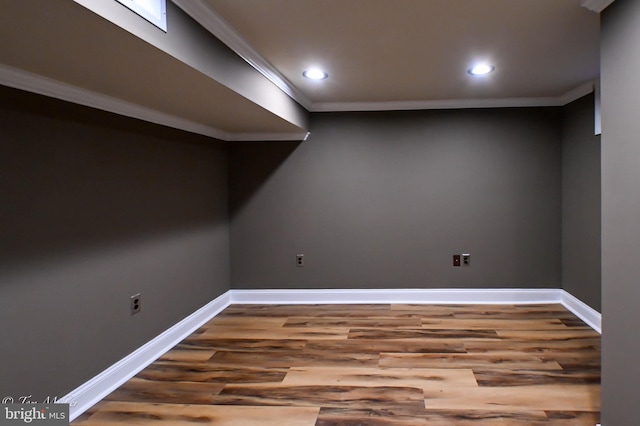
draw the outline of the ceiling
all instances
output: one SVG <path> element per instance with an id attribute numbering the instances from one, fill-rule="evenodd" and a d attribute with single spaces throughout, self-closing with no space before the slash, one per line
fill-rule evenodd
<path id="1" fill-rule="evenodd" d="M 309 101 L 305 105 L 312 110 L 348 109 L 353 103 L 355 108 L 366 108 L 362 103 L 415 102 L 428 101 L 559 97 L 599 76 L 599 15 L 581 7 L 581 0 L 266 0 L 204 0 L 210 8 L 224 20 Z M 484 78 L 474 78 L 466 72 L 474 62 L 482 60 L 495 64 L 496 72 Z M 320 83 L 303 79 L 302 70 L 312 65 L 322 66 L 330 74 L 329 79 Z"/>
<path id="2" fill-rule="evenodd" d="M 168 30 L 166 34 L 111 0 L 19 0 L 0 0 L 0 83 L 227 140 L 300 138 L 308 129 L 308 111 L 326 111 L 562 105 L 592 90 L 592 83 L 599 77 L 599 15 L 581 6 L 584 2 L 612 2 L 608 0 L 174 0 L 167 7 Z M 495 72 L 482 78 L 469 75 L 467 69 L 477 60 L 490 61 L 496 68 Z M 313 82 L 302 77 L 302 70 L 313 65 L 327 69 L 329 79 Z"/>

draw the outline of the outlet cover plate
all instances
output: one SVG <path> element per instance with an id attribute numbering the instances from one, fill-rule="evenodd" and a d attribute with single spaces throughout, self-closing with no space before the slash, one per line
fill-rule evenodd
<path id="1" fill-rule="evenodd" d="M 141 295 L 142 294 L 138 293 L 136 294 L 131 296 L 130 299 L 130 309 L 131 315 L 133 315 L 138 314 L 141 310 Z"/>

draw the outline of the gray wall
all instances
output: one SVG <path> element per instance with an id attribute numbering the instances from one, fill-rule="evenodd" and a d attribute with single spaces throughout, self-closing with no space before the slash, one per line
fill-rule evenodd
<path id="1" fill-rule="evenodd" d="M 296 288 L 491 287 L 560 288 L 562 275 L 568 290 L 596 308 L 600 304 L 596 281 L 580 282 L 584 268 L 570 266 L 566 259 L 596 258 L 593 248 L 582 245 L 580 237 L 593 242 L 595 214 L 597 139 L 592 136 L 591 97 L 561 108 L 313 114 L 311 139 L 302 143 L 234 143 L 229 146 L 198 136 L 6 88 L 1 88 L 0 191 L 4 196 L 0 212 L 0 321 L 8 326 L 0 327 L 0 395 L 62 396 L 226 290 L 232 288 Z M 128 296 L 143 292 L 143 313 L 130 317 Z M 471 252 L 472 267 L 452 268 L 452 253 Z M 589 218 L 580 228 L 566 222 L 586 208 Z M 293 261 L 296 253 L 305 253 L 307 266 L 298 269 Z"/>
<path id="2" fill-rule="evenodd" d="M 602 286 L 603 292 L 602 307 L 603 311 L 602 386 L 602 425 L 607 426 L 638 425 L 638 387 L 640 383 L 640 370 L 637 363 L 640 358 L 640 334 L 637 329 L 640 322 L 640 262 L 638 255 L 640 240 L 640 88 L 636 71 L 640 68 L 640 3 L 636 0 L 617 0 L 602 13 L 601 60 L 601 73 L 603 127 L 602 140 Z"/>
<path id="3" fill-rule="evenodd" d="M 486 287 L 561 288 L 561 209 L 562 113 L 560 108 L 536 108 L 365 113 L 321 113 L 312 115 L 310 140 L 302 143 L 236 143 L 230 147 L 231 260 L 232 288 L 303 288 Z M 452 268 L 452 253 L 471 253 L 471 267 Z M 293 259 L 297 253 L 305 253 L 306 267 L 297 268 Z"/>
<path id="4" fill-rule="evenodd" d="M 230 288 L 229 271 L 226 146 L 206 138 L 6 88 L 0 86 L 0 195 L 0 346 L 0 396 L 34 395 L 34 399 L 62 396 Z M 132 317 L 129 312 L 129 295 L 142 292 L 142 313 Z"/>
<path id="5" fill-rule="evenodd" d="M 600 311 L 601 277 L 601 215 L 600 136 L 594 136 L 594 95 L 588 95 L 564 107 L 562 155 L 562 285 L 564 289 L 596 310 Z"/>

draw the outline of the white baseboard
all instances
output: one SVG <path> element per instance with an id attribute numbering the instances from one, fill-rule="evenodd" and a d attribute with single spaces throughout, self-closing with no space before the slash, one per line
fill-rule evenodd
<path id="1" fill-rule="evenodd" d="M 601 314 L 574 296 L 564 290 L 558 290 L 561 294 L 561 302 L 564 306 L 597 332 L 601 334 Z"/>
<path id="2" fill-rule="evenodd" d="M 101 400 L 110 393 L 165 353 L 224 309 L 230 304 L 230 296 L 227 292 L 209 303 L 159 335 L 113 365 L 97 375 L 62 398 L 59 402 L 70 403 L 70 421 L 72 421 Z"/>
<path id="3" fill-rule="evenodd" d="M 370 303 L 374 304 L 393 303 L 428 304 L 541 304 L 560 303 L 590 326 L 600 333 L 601 314 L 562 289 L 357 289 L 341 290 L 335 289 L 275 290 L 230 290 L 212 301 L 156 337 L 138 349 L 63 397 L 60 401 L 71 403 L 70 412 L 70 420 L 72 421 L 196 330 L 231 304 L 359 304 Z"/>
<path id="4" fill-rule="evenodd" d="M 530 304 L 561 303 L 561 297 L 558 289 L 345 289 L 279 289 L 273 290 L 231 290 L 231 302 L 241 304 L 325 304 L 404 303 L 427 304 Z"/>
<path id="5" fill-rule="evenodd" d="M 303 289 L 270 289 L 268 290 L 231 290 L 231 303 L 244 304 L 333 304 L 394 303 L 437 304 L 539 304 L 560 303 L 582 320 L 597 332 L 601 334 L 601 314 L 583 302 L 564 290 L 560 289 Z"/>

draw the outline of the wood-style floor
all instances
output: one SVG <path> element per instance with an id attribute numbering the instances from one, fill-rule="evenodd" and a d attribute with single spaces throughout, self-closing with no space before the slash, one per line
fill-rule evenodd
<path id="1" fill-rule="evenodd" d="M 594 425 L 599 422 L 600 400 L 600 336 L 561 305 L 232 305 L 72 423 L 79 425 L 238 425 L 317 426 L 510 425 Z"/>

